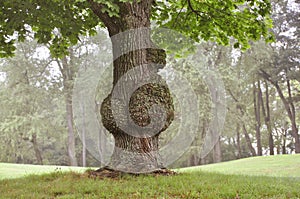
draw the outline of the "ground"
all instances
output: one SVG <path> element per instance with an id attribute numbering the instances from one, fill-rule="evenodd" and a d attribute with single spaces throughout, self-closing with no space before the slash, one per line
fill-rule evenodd
<path id="1" fill-rule="evenodd" d="M 19 174 L 19 178 L 4 179 L 0 180 L 0 198 L 148 198 L 234 198 L 267 198 L 300 198 L 300 169 L 299 165 L 300 155 L 287 156 L 259 157 L 246 159 L 224 163 L 176 170 L 178 174 L 166 176 L 156 175 L 141 175 L 137 176 L 129 175 L 123 175 L 116 178 L 108 178 L 102 179 L 90 177 L 88 172 L 84 172 L 78 168 L 72 168 L 73 171 L 63 172 L 68 168 L 59 169 L 58 166 L 54 172 L 39 175 Z M 242 171 L 247 173 L 229 174 L 231 170 L 236 171 Z M 0 176 L 3 175 L 3 164 L 0 164 Z M 28 170 L 30 166 L 38 170 L 38 166 L 26 165 Z M 12 174 L 19 169 L 14 168 L 9 171 Z M 263 173 L 267 167 L 270 172 Z M 263 171 L 259 174 L 258 169 Z"/>

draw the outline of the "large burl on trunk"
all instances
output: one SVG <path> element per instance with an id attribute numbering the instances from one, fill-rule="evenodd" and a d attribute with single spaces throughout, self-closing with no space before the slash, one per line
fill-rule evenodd
<path id="1" fill-rule="evenodd" d="M 157 74 L 158 70 L 164 67 L 166 63 L 166 54 L 164 50 L 156 47 L 152 42 L 150 36 L 150 14 L 152 1 L 144 1 L 129 3 L 119 3 L 120 12 L 120 17 L 109 17 L 104 13 L 101 12 L 101 5 L 90 1 L 93 11 L 104 23 L 108 28 L 113 48 L 114 67 L 113 74 L 113 89 L 106 99 L 102 102 L 101 109 L 102 122 L 105 127 L 113 136 L 115 140 L 115 146 L 110 165 L 114 169 L 121 171 L 132 173 L 139 173 L 150 172 L 158 169 L 163 166 L 160 159 L 158 144 L 158 138 L 161 132 L 168 128 L 174 117 L 174 110 L 172 98 L 168 87 L 163 79 Z"/>

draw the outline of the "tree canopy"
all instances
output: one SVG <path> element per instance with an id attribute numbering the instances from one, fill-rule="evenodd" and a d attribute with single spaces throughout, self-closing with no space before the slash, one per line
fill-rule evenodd
<path id="1" fill-rule="evenodd" d="M 104 0 L 49 0 L 45 1 L 35 0 L 1 0 L 0 5 L 1 9 L 0 14 L 0 57 L 4 57 L 13 56 L 15 49 L 14 45 L 16 41 L 24 41 L 29 33 L 33 37 L 40 43 L 49 44 L 53 56 L 60 56 L 67 53 L 67 48 L 77 43 L 80 35 L 92 35 L 96 32 L 94 28 L 98 25 L 105 26 L 103 22 L 96 16 L 91 8 L 95 8 L 95 4 L 103 19 L 108 19 L 112 23 L 119 17 L 119 13 L 123 11 L 122 7 L 141 2 L 137 0 L 112 0 L 108 1 Z M 272 20 L 270 19 L 271 5 L 268 0 L 225 0 L 221 1 L 205 0 L 146 0 L 152 7 L 151 19 L 157 26 L 174 29 L 192 38 L 197 42 L 201 39 L 214 41 L 225 45 L 229 44 L 231 38 L 235 38 L 235 47 L 245 49 L 249 47 L 249 41 L 254 40 L 259 40 L 262 36 L 268 41 L 273 40 L 273 36 L 269 31 L 272 25 Z"/>

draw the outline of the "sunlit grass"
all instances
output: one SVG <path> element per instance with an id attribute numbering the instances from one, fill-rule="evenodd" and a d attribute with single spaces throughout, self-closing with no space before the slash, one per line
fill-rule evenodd
<path id="1" fill-rule="evenodd" d="M 0 179 L 13 178 L 23 177 L 27 175 L 34 174 L 42 174 L 49 173 L 57 171 L 75 171 L 82 172 L 86 170 L 88 168 L 76 167 L 61 166 L 49 165 L 42 165 L 44 166 L 39 165 L 21 164 L 20 164 L 0 163 Z"/>
<path id="2" fill-rule="evenodd" d="M 178 170 L 180 171 L 189 172 L 193 171 L 218 172 L 224 174 L 250 175 L 259 176 L 287 177 L 296 177 L 300 178 L 300 154 L 295 155 L 285 155 L 271 156 L 255 157 L 226 162 L 215 164 L 193 167 L 185 168 Z"/>

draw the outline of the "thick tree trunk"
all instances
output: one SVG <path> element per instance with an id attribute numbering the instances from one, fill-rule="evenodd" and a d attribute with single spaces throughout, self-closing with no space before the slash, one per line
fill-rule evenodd
<path id="1" fill-rule="evenodd" d="M 43 161 L 42 157 L 41 152 L 39 149 L 37 141 L 37 137 L 35 133 L 31 135 L 33 136 L 32 137 L 31 141 L 33 145 L 34 150 L 37 161 L 39 165 L 43 165 Z"/>
<path id="2" fill-rule="evenodd" d="M 156 48 L 152 42 L 150 36 L 150 15 L 152 0 L 129 3 L 118 3 L 120 10 L 120 18 L 109 17 L 104 13 L 100 12 L 101 5 L 90 1 L 91 7 L 94 12 L 104 23 L 108 28 L 112 43 L 113 49 L 114 66 L 113 77 L 113 89 L 111 93 L 103 102 L 101 108 L 102 123 L 105 127 L 113 136 L 115 140 L 115 146 L 110 165 L 114 169 L 126 172 L 136 173 L 153 171 L 162 167 L 160 157 L 158 151 L 158 140 L 159 134 L 167 128 L 173 120 L 174 114 L 174 109 L 171 94 L 165 82 L 157 73 L 159 69 L 164 67 L 166 63 L 166 55 L 164 50 Z"/>

